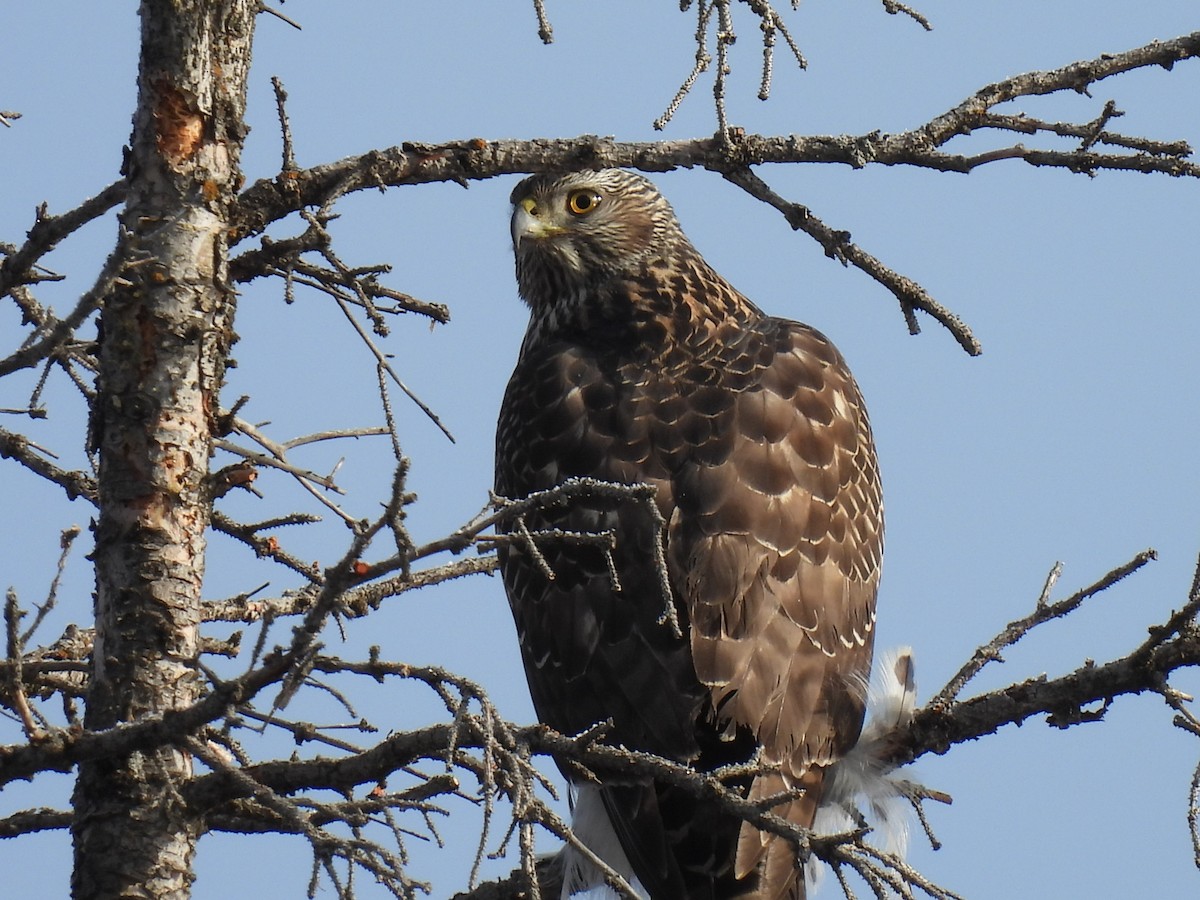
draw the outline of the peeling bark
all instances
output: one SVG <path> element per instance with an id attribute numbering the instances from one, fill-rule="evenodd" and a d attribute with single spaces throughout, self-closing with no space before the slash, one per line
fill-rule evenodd
<path id="1" fill-rule="evenodd" d="M 138 103 L 127 166 L 128 190 L 121 241 L 125 264 L 102 310 L 99 390 L 92 426 L 92 447 L 99 455 L 99 514 L 95 523 L 96 637 L 85 727 L 98 731 L 189 705 L 203 687 L 195 665 L 199 647 L 200 598 L 211 498 L 206 482 L 219 393 L 231 342 L 235 295 L 227 279 L 228 214 L 242 179 L 239 162 L 243 139 L 246 84 L 257 3 L 246 0 L 145 2 L 141 6 L 142 41 Z M 186 898 L 190 893 L 195 843 L 203 824 L 187 817 L 177 787 L 193 772 L 189 754 L 169 745 L 158 750 L 81 764 L 74 797 L 74 898 Z"/>

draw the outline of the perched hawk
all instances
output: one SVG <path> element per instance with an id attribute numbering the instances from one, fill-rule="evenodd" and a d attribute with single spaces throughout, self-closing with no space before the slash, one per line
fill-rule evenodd
<path id="1" fill-rule="evenodd" d="M 852 748 L 862 729 L 882 547 L 882 502 L 876 455 L 862 397 L 841 355 L 823 335 L 806 325 L 766 315 L 711 268 L 684 235 L 670 206 L 646 178 L 619 169 L 527 178 L 513 191 L 512 233 L 520 293 L 531 309 L 530 322 L 499 414 L 495 490 L 517 499 L 577 476 L 654 486 L 672 595 L 666 598 L 653 550 L 658 527 L 644 502 L 592 498 L 530 513 L 500 552 L 501 565 L 535 708 L 545 724 L 570 735 L 611 719 L 607 740 L 707 769 L 751 759 L 757 747 L 778 770 L 740 785 L 753 800 L 794 792 L 772 811 L 801 826 L 811 826 L 827 768 Z M 670 785 L 612 778 L 589 794 L 603 806 L 589 811 L 589 833 L 598 817 L 614 839 L 582 837 L 630 868 L 651 898 L 802 898 L 805 884 L 790 843 L 737 821 Z M 613 533 L 613 549 L 547 533 Z M 675 604 L 683 635 L 661 622 L 667 602 Z"/>

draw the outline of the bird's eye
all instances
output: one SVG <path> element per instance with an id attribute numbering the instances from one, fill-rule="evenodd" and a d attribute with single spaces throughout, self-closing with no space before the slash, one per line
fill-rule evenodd
<path id="1" fill-rule="evenodd" d="M 595 191 L 585 189 L 572 191 L 567 197 L 567 207 L 570 213 L 577 216 L 585 215 L 595 210 L 600 203 L 601 198 Z"/>

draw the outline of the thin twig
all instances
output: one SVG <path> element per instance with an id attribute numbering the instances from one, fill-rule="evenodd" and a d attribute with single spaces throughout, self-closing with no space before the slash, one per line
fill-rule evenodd
<path id="1" fill-rule="evenodd" d="M 933 27 L 929 20 L 923 15 L 907 5 L 896 0 L 882 0 L 883 5 L 886 12 L 891 15 L 902 14 L 907 16 L 917 23 L 926 31 L 932 31 Z"/>
<path id="2" fill-rule="evenodd" d="M 302 30 L 302 26 L 296 21 L 292 19 L 278 10 L 267 6 L 264 2 L 259 2 L 259 11 L 275 17 L 298 30 Z"/>
<path id="3" fill-rule="evenodd" d="M 544 44 L 549 44 L 553 42 L 553 30 L 544 7 L 544 0 L 533 0 L 534 7 L 538 22 L 538 35 Z"/>
<path id="4" fill-rule="evenodd" d="M 83 295 L 70 314 L 65 319 L 57 320 L 45 330 L 41 338 L 22 347 L 0 362 L 0 377 L 35 365 L 58 350 L 59 346 L 74 333 L 101 304 L 128 265 L 129 256 L 134 250 L 135 237 L 129 236 L 120 241 L 109 256 L 91 289 Z M 0 268 L 0 280 L 4 273 Z"/>
<path id="5" fill-rule="evenodd" d="M 48 591 L 46 601 L 39 606 L 34 619 L 30 626 L 20 637 L 21 645 L 27 645 L 48 614 L 52 611 L 56 604 L 60 584 L 65 571 L 67 561 L 74 542 L 81 532 L 80 526 L 71 526 L 60 533 L 60 554 L 56 567 L 55 573 Z"/>
<path id="6" fill-rule="evenodd" d="M 378 365 L 384 369 L 393 381 L 443 433 L 453 443 L 455 438 L 435 412 L 416 395 L 398 375 L 386 357 L 349 309 L 346 302 L 339 293 L 329 292 L 362 341 L 376 359 Z M 355 291 L 360 301 L 365 304 L 375 323 L 377 330 L 381 324 L 378 314 L 369 298 L 352 277 L 346 280 Z M 325 245 L 320 251 L 345 277 L 350 273 Z M 302 213 L 311 226 L 324 232 L 324 227 L 314 215 L 306 211 Z"/>
<path id="7" fill-rule="evenodd" d="M 724 177 L 750 194 L 779 210 L 794 229 L 803 231 L 825 246 L 826 255 L 847 264 L 852 264 L 885 287 L 899 300 L 911 333 L 919 333 L 920 329 L 912 310 L 918 309 L 932 317 L 946 328 L 970 355 L 980 355 L 982 347 L 966 324 L 934 299 L 916 282 L 895 272 L 851 241 L 848 233 L 829 228 L 806 207 L 785 200 L 748 168 L 725 172 Z"/>
<path id="8" fill-rule="evenodd" d="M 286 110 L 286 103 L 288 96 L 280 78 L 272 75 L 271 82 L 275 95 L 277 111 L 282 137 L 282 152 L 281 173 L 284 177 L 297 169 L 290 123 Z"/>
<path id="9" fill-rule="evenodd" d="M 712 59 L 707 47 L 707 37 L 708 27 L 714 7 L 712 3 L 700 0 L 697 7 L 698 21 L 695 37 L 697 47 L 693 66 L 664 112 L 653 123 L 654 129 L 661 131 L 672 119 L 685 98 L 690 92 L 698 79 L 711 65 Z"/>
<path id="10" fill-rule="evenodd" d="M 39 740 L 42 733 L 35 720 L 26 698 L 23 671 L 23 646 L 19 629 L 19 623 L 25 612 L 20 610 L 16 593 L 13 589 L 9 588 L 6 593 L 4 616 L 7 639 L 8 682 L 7 689 L 8 699 L 20 720 L 27 739 L 32 742 Z"/>
<path id="11" fill-rule="evenodd" d="M 1088 599 L 1104 591 L 1153 560 L 1157 559 L 1156 550 L 1148 549 L 1139 553 L 1128 562 L 1109 572 L 1096 582 L 1064 599 L 1052 604 L 1045 602 L 1047 591 L 1057 579 L 1062 564 L 1056 563 L 1047 579 L 1047 584 L 1032 613 L 1010 623 L 988 643 L 977 649 L 971 658 L 930 701 L 929 707 L 944 708 L 953 703 L 966 685 L 990 662 L 1001 659 L 1000 651 L 1018 641 L 1033 629 L 1046 622 L 1068 615 Z"/>

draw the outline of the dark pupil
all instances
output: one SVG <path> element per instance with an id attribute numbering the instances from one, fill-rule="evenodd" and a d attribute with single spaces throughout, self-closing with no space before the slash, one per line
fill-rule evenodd
<path id="1" fill-rule="evenodd" d="M 589 195 L 580 193 L 573 198 L 572 207 L 578 212 L 584 212 L 591 208 L 593 203 L 592 199 Z"/>

